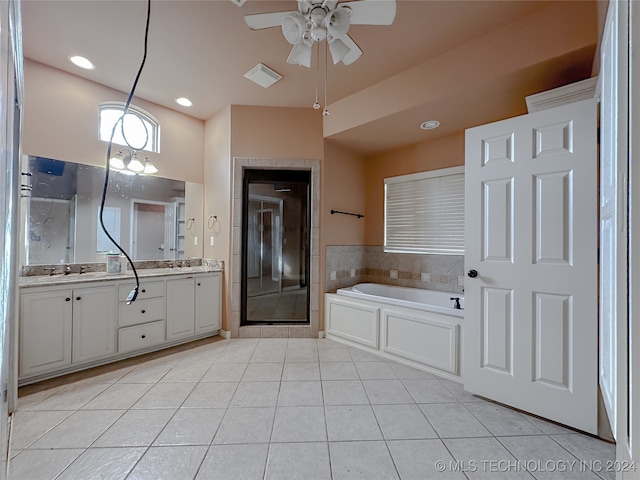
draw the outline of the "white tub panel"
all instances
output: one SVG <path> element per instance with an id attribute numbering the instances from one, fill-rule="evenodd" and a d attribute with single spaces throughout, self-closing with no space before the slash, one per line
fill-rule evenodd
<path id="1" fill-rule="evenodd" d="M 458 325 L 454 323 L 437 319 L 436 315 L 425 315 L 418 317 L 404 312 L 383 309 L 382 313 L 383 339 L 382 351 L 395 355 L 454 374 L 458 374 L 457 356 L 458 344 Z"/>
<path id="2" fill-rule="evenodd" d="M 327 328 L 327 333 L 339 337 L 379 350 L 379 308 L 372 306 L 366 306 L 362 304 L 339 298 L 335 295 L 326 295 L 325 312 L 325 317 L 328 321 Z"/>

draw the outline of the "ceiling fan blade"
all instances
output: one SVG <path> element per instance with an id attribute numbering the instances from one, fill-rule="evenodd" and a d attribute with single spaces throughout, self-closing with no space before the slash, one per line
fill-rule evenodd
<path id="1" fill-rule="evenodd" d="M 287 15 L 294 14 L 298 15 L 298 12 L 273 12 L 275 13 L 270 13 L 247 15 L 244 18 L 246 23 L 250 28 L 254 30 L 280 26 L 282 21 Z"/>
<path id="2" fill-rule="evenodd" d="M 359 0 L 339 4 L 338 8 L 346 7 L 351 9 L 351 13 L 350 24 L 376 25 L 391 25 L 394 20 L 396 12 L 396 0 Z"/>
<path id="3" fill-rule="evenodd" d="M 341 40 L 344 44 L 350 50 L 347 54 L 343 56 L 341 60 L 345 65 L 349 65 L 356 61 L 363 53 L 361 49 L 357 45 L 347 34 Z"/>
<path id="4" fill-rule="evenodd" d="M 312 50 L 312 45 L 308 44 L 302 40 L 295 44 L 288 58 L 287 59 L 287 63 L 295 65 L 300 65 L 305 67 L 310 68 L 311 64 Z"/>

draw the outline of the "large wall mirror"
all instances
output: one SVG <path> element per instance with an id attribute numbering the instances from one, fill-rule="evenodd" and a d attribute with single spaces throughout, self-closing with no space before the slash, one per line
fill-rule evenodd
<path id="1" fill-rule="evenodd" d="M 29 172 L 30 196 L 25 197 L 23 207 L 26 214 L 24 233 L 24 261 L 26 265 L 93 262 L 102 261 L 104 253 L 118 251 L 102 231 L 99 225 L 98 215 L 104 182 L 104 168 L 34 156 L 28 156 L 25 170 Z M 191 222 L 186 217 L 185 182 L 153 176 L 135 175 L 126 175 L 118 171 L 111 171 L 103 219 L 111 235 L 126 249 L 133 260 L 148 260 L 177 259 L 185 257 L 185 234 Z"/>

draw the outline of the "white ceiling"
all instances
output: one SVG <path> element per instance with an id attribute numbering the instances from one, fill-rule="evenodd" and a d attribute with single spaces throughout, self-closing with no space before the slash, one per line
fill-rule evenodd
<path id="1" fill-rule="evenodd" d="M 147 62 L 136 93 L 138 97 L 204 120 L 229 104 L 267 106 L 310 107 L 314 101 L 315 71 L 285 63 L 290 49 L 279 28 L 251 31 L 243 21 L 243 15 L 297 9 L 296 1 L 249 0 L 241 9 L 228 0 L 153 0 Z M 364 52 L 363 56 L 351 66 L 330 65 L 328 71 L 329 103 L 337 101 L 437 56 L 553 3 L 548 1 L 444 1 L 398 0 L 396 20 L 391 26 L 352 26 L 349 33 Z M 129 90 L 142 55 L 146 2 L 141 0 L 42 0 L 22 0 L 24 57 L 125 92 Z M 266 90 L 242 76 L 260 61 L 282 75 L 283 79 Z M 82 55 L 93 61 L 97 69 L 86 72 L 67 61 L 69 55 Z M 174 100 L 183 95 L 195 103 L 189 108 L 178 106 Z M 379 138 L 375 148 L 379 150 L 395 146 L 392 141 L 386 143 Z M 371 149 L 356 143 L 350 146 L 355 150 L 371 153 Z M 419 141 L 413 136 L 402 135 L 402 141 L 408 143 Z M 395 133 L 388 124 L 384 129 L 390 140 Z M 418 112 L 407 112 L 411 118 L 422 118 Z M 476 107 L 482 99 L 471 99 Z"/>

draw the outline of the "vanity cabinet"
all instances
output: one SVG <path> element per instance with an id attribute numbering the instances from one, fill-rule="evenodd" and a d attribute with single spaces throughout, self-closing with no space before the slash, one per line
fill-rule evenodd
<path id="1" fill-rule="evenodd" d="M 131 289 L 135 287 L 135 283 L 119 284 L 118 305 L 118 353 L 124 353 L 144 349 L 161 344 L 165 341 L 165 321 L 166 317 L 165 298 L 165 281 L 154 281 L 142 283 L 136 301 L 128 304 L 126 300 Z"/>
<path id="2" fill-rule="evenodd" d="M 69 290 L 57 290 L 55 291 L 39 291 L 21 295 L 20 308 L 19 363 L 19 376 L 22 377 L 58 369 L 71 365 L 72 311 L 72 298 L 73 292 Z"/>
<path id="3" fill-rule="evenodd" d="M 210 332 L 220 329 L 221 319 L 221 276 L 212 274 L 176 279 L 167 281 L 167 339 L 175 339 L 194 334 Z"/>
<path id="4" fill-rule="evenodd" d="M 195 333 L 201 333 L 212 332 L 221 328 L 221 295 L 216 293 L 222 291 L 222 279 L 221 275 L 204 275 L 195 279 Z"/>
<path id="5" fill-rule="evenodd" d="M 191 277 L 167 280 L 167 338 L 171 340 L 188 336 L 193 334 L 195 330 L 195 280 L 192 276 Z"/>
<path id="6" fill-rule="evenodd" d="M 80 363 L 112 355 L 116 352 L 115 337 L 116 315 L 116 286 L 97 286 L 90 288 L 73 289 L 73 296 L 72 335 L 73 339 L 72 348 L 72 363 Z"/>
<path id="7" fill-rule="evenodd" d="M 21 295 L 19 375 L 24 376 L 56 370 L 74 363 L 83 362 L 109 356 L 115 353 L 116 295 L 114 286 L 105 286 L 101 285 L 74 289 L 49 289 L 45 287 L 36 289 Z"/>
<path id="8" fill-rule="evenodd" d="M 19 335 L 19 384 L 22 385 L 190 341 L 216 334 L 221 327 L 221 306 L 222 272 L 201 272 L 190 274 L 179 272 L 142 279 L 137 300 L 128 305 L 125 299 L 135 285 L 131 278 L 85 282 L 53 276 L 54 285 L 21 286 L 20 294 Z"/>

